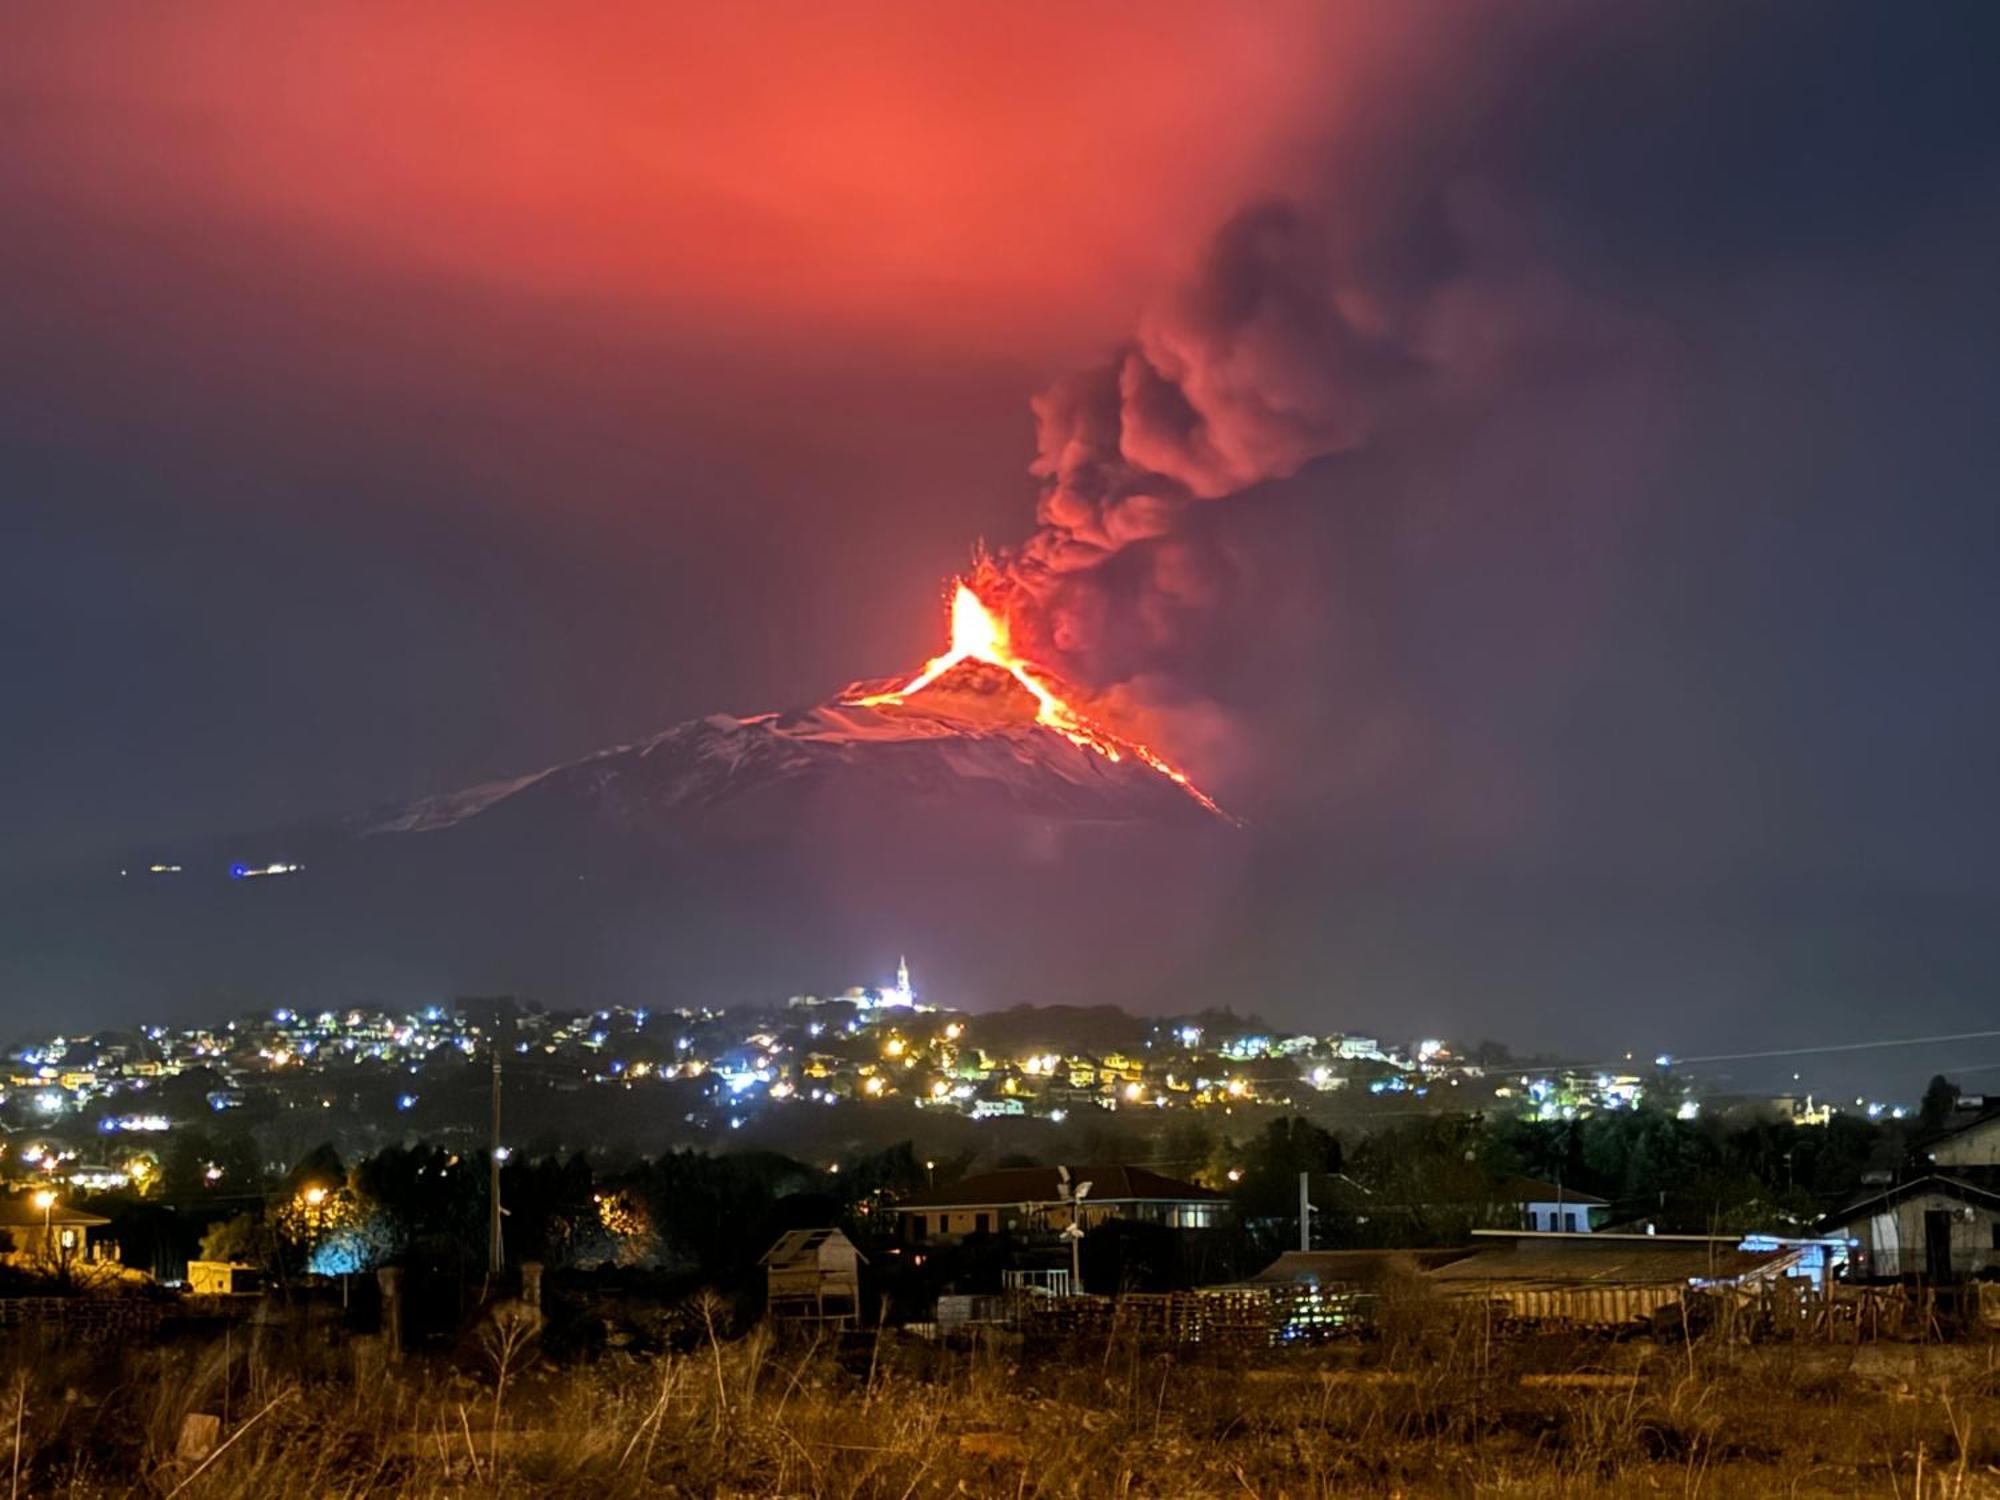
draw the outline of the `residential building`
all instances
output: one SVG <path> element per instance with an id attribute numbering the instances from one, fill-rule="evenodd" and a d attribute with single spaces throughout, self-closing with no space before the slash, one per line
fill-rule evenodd
<path id="1" fill-rule="evenodd" d="M 1181 1231 L 1218 1228 L 1228 1207 L 1223 1194 L 1136 1166 L 1098 1165 L 1010 1168 L 975 1175 L 913 1195 L 895 1206 L 902 1240 L 912 1244 L 949 1240 L 982 1233 L 1060 1234 L 1074 1221 L 1087 1230 L 1114 1219 L 1154 1224 Z"/>
<path id="2" fill-rule="evenodd" d="M 1873 1193 L 1826 1218 L 1819 1229 L 1854 1240 L 1853 1274 L 1868 1279 L 1920 1279 L 1938 1284 L 1960 1281 L 2000 1268 L 2000 1192 L 1937 1172 Z"/>
<path id="3" fill-rule="evenodd" d="M 40 1193 L 16 1193 L 0 1196 L 0 1226 L 11 1245 L 11 1255 L 18 1260 L 35 1264 L 82 1263 L 89 1255 L 88 1232 L 109 1226 L 110 1219 L 81 1210 L 61 1200 L 39 1204 Z"/>
<path id="4" fill-rule="evenodd" d="M 1578 1233 L 1594 1230 L 1608 1215 L 1611 1204 L 1605 1199 L 1556 1184 L 1525 1177 L 1510 1177 L 1495 1185 L 1494 1200 L 1518 1214 L 1518 1228 L 1534 1231 Z"/>
<path id="5" fill-rule="evenodd" d="M 1976 1180 L 2000 1176 L 2000 1113 L 1985 1113 L 1985 1097 L 1960 1100 L 1964 1116 L 1947 1122 L 1943 1132 L 1920 1145 L 1919 1149 L 1927 1163 L 1960 1180 Z"/>

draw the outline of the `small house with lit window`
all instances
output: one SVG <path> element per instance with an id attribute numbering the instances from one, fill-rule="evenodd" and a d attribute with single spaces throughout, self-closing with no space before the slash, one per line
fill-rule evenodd
<path id="1" fill-rule="evenodd" d="M 104 1229 L 111 1222 L 108 1218 L 81 1210 L 45 1191 L 32 1193 L 18 1193 L 0 1196 L 0 1232 L 6 1236 L 10 1257 L 19 1263 L 46 1265 L 62 1262 L 79 1264 L 115 1253 L 115 1248 L 107 1243 L 91 1244 L 91 1231 Z"/>
<path id="2" fill-rule="evenodd" d="M 1173 1230 L 1198 1231 L 1221 1227 L 1229 1206 L 1223 1193 L 1136 1166 L 1081 1165 L 1000 1169 L 974 1175 L 912 1195 L 895 1205 L 901 1240 L 910 1245 L 955 1241 L 972 1235 L 1009 1233 L 1026 1238 L 1060 1233 L 1074 1222 L 1087 1231 L 1112 1220 L 1145 1223 Z"/>

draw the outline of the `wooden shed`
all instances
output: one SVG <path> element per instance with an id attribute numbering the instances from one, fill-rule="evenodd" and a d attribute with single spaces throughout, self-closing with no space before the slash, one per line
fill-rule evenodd
<path id="1" fill-rule="evenodd" d="M 767 1306 L 770 1316 L 777 1321 L 827 1321 L 843 1326 L 860 1321 L 859 1267 L 863 1259 L 855 1245 L 837 1227 L 793 1230 L 782 1235 L 761 1260 L 767 1275 Z"/>

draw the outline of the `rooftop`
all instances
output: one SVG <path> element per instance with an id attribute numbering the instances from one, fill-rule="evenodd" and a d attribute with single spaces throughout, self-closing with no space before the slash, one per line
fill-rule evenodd
<path id="1" fill-rule="evenodd" d="M 33 1193 L 0 1195 L 0 1228 L 17 1227 L 41 1227 L 46 1224 L 70 1227 L 100 1227 L 111 1223 L 110 1219 L 74 1207 L 60 1199 L 50 1208 L 46 1210 L 35 1202 Z"/>
<path id="2" fill-rule="evenodd" d="M 1432 1281 L 1457 1286 L 1493 1282 L 1543 1286 L 1684 1284 L 1699 1280 L 1733 1280 L 1782 1269 L 1802 1253 L 1797 1247 L 1752 1251 L 1740 1249 L 1741 1236 L 1512 1233 L 1481 1237 L 1483 1243 L 1469 1255 L 1430 1271 Z"/>
<path id="3" fill-rule="evenodd" d="M 1008 1168 L 977 1174 L 909 1196 L 896 1205 L 898 1211 L 946 1208 L 973 1208 L 1028 1203 L 1058 1203 L 1065 1197 L 1061 1167 Z M 1211 1202 L 1225 1196 L 1214 1190 L 1178 1180 L 1139 1166 L 1094 1165 L 1068 1167 L 1069 1181 L 1079 1187 L 1089 1184 L 1088 1202 Z"/>

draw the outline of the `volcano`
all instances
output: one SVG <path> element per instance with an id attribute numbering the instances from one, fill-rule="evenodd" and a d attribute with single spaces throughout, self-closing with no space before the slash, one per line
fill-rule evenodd
<path id="1" fill-rule="evenodd" d="M 1234 824 L 1164 758 L 1084 716 L 1057 678 L 1011 659 L 1002 633 L 963 641 L 969 610 L 957 606 L 953 649 L 909 679 L 860 681 L 822 702 L 785 712 L 693 719 L 646 738 L 532 772 L 322 823 L 133 852 L 124 865 L 35 883 L 0 906 L 0 982 L 85 1001 L 111 992 L 169 1013 L 195 996 L 321 1004 L 509 991 L 559 1003 L 743 1004 L 792 993 L 803 983 L 868 980 L 887 954 L 919 955 L 939 1000 L 1000 1004 L 1024 997 L 1149 1003 L 1175 984 L 1229 910 L 1245 853 Z M 234 868 L 287 870 L 286 879 L 232 879 Z M 147 875 L 152 863 L 181 867 L 171 877 Z"/>
<path id="2" fill-rule="evenodd" d="M 801 710 L 738 718 L 719 714 L 681 724 L 639 743 L 613 747 L 558 766 L 449 793 L 357 820 L 354 830 L 366 836 L 425 834 L 557 817 L 584 817 L 632 835 L 698 843 L 782 834 L 786 828 L 850 823 L 858 831 L 915 817 L 987 815 L 1080 824 L 1166 823 L 1214 819 L 1199 802 L 1137 758 L 1108 759 L 1039 722 L 1037 700 L 1001 667 L 967 661 L 907 697 L 880 698 L 884 683 L 859 682 L 835 699 Z"/>
<path id="3" fill-rule="evenodd" d="M 1194 812 L 1221 817 L 1219 806 L 1160 754 L 1087 718 L 1051 676 L 1012 654 L 1004 622 L 962 581 L 951 602 L 951 646 L 906 682 L 856 682 L 831 701 L 797 712 L 740 718 L 718 715 L 680 725 L 637 745 L 621 746 L 551 769 L 425 800 L 365 826 L 369 834 L 438 832 L 480 818 L 507 822 L 552 801 L 631 831 L 694 837 L 739 835 L 857 818 L 862 826 L 903 816 L 982 811 L 1069 822 L 1171 822 Z"/>

